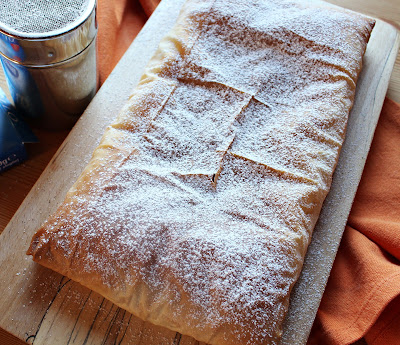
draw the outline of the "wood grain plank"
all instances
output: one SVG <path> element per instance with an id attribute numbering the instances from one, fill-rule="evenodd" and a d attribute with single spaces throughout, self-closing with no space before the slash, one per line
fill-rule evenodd
<path id="1" fill-rule="evenodd" d="M 168 0 L 163 2 L 112 74 L 52 160 L 0 238 L 0 264 L 3 269 L 0 273 L 0 326 L 31 344 L 122 344 L 144 344 L 151 345 L 166 344 L 203 345 L 193 339 L 142 321 L 117 307 L 97 294 L 73 282 L 50 270 L 33 263 L 25 254 L 32 235 L 48 215 L 53 212 L 90 158 L 91 153 L 96 146 L 105 127 L 117 113 L 138 80 L 142 71 L 164 33 L 174 23 L 181 0 Z M 351 134 L 353 125 L 357 127 L 354 136 L 368 135 L 361 145 L 348 144 L 348 154 L 341 160 L 352 161 L 361 170 L 368 151 L 373 132 L 385 94 L 398 43 L 398 35 L 391 27 L 381 23 L 381 29 L 376 30 L 376 39 L 369 45 L 365 61 L 365 65 L 358 89 L 356 103 L 350 118 L 357 122 L 348 124 Z M 314 259 L 312 246 L 302 278 L 309 287 L 316 298 L 313 305 L 307 304 L 308 320 L 305 325 L 291 329 L 289 318 L 286 335 L 304 341 L 329 273 L 321 270 L 320 266 L 332 264 L 340 236 L 336 232 L 333 239 L 324 240 L 324 229 L 337 222 L 338 215 L 342 223 L 346 219 L 349 208 L 342 209 L 341 194 L 349 187 L 339 183 L 348 178 L 345 171 L 341 171 L 340 166 L 335 176 L 337 198 L 327 202 L 328 213 L 336 215 L 334 223 L 322 224 L 317 232 L 321 237 L 314 240 L 317 260 L 328 257 L 330 262 L 322 264 Z M 292 317 L 299 319 L 297 311 L 304 307 L 301 288 L 296 288 L 300 297 L 294 297 Z M 354 191 L 361 173 L 349 179 L 348 183 Z M 132 60 L 136 65 L 132 69 Z M 303 313 L 301 319 L 306 319 Z"/>
<path id="2" fill-rule="evenodd" d="M 3 345 L 26 345 L 27 343 L 17 338 L 11 334 L 1 329 L 0 330 L 0 344 Z"/>

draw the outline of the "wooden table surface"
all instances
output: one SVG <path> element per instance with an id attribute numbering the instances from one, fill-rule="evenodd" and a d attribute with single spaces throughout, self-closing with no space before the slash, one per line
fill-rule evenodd
<path id="1" fill-rule="evenodd" d="M 52 132 L 36 129 L 34 131 L 41 143 L 27 145 L 29 159 L 22 164 L 0 174 L 0 234 L 6 226 L 47 165 L 50 160 L 64 140 L 69 131 L 56 132 Z M 353 0 L 349 1 L 343 0 L 330 0 L 329 2 L 385 20 L 396 26 L 400 29 L 400 7 L 399 0 Z M 398 55 L 389 86 L 386 96 L 400 103 L 400 56 Z M 0 329 L 0 344 L 19 344 L 20 342 Z M 1 70 L 0 75 L 0 85 L 8 96 L 8 91 L 5 82 L 3 74 Z"/>

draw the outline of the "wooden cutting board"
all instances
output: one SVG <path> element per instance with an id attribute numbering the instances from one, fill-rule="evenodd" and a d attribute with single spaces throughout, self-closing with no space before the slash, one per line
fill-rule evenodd
<path id="1" fill-rule="evenodd" d="M 31 344 L 65 345 L 70 344 L 120 344 L 145 345 L 178 344 L 200 344 L 192 338 L 143 322 L 90 290 L 52 271 L 34 263 L 25 254 L 33 234 L 41 224 L 57 207 L 88 161 L 106 126 L 112 121 L 138 81 L 147 62 L 155 50 L 159 41 L 174 23 L 183 0 L 164 0 L 150 19 L 56 154 L 11 221 L 0 237 L 0 327 Z M 301 277 L 293 292 L 289 314 L 286 320 L 284 335 L 281 344 L 304 344 L 311 328 L 342 234 L 362 172 L 385 95 L 400 41 L 397 31 L 385 22 L 378 21 L 365 55 L 363 71 L 359 81 L 355 103 L 349 121 L 346 141 L 341 154 L 331 191 L 325 203 L 311 243 Z"/>

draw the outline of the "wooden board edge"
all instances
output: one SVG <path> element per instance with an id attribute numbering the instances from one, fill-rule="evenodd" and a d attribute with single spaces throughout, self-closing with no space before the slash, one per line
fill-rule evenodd
<path id="1" fill-rule="evenodd" d="M 8 224 L 0 235 L 0 265 L 3 269 L 0 273 L 0 292 L 8 301 L 8 306 L 0 316 L 0 327 L 20 339 L 25 340 L 27 330 L 17 324 L 10 316 L 10 311 L 14 297 L 8 294 L 14 289 L 18 292 L 18 299 L 29 289 L 20 278 L 33 267 L 39 266 L 30 259 L 25 253 L 35 232 L 49 215 L 53 213 L 62 202 L 67 192 L 76 180 L 89 161 L 105 129 L 118 114 L 138 82 L 150 58 L 158 47 L 158 43 L 165 35 L 164 27 L 172 26 L 175 22 L 184 0 L 164 0 L 160 4 L 130 46 L 100 89 L 90 104 L 55 154 Z M 131 60 L 137 63 L 136 69 L 131 68 Z M 14 261 L 20 264 L 20 268 L 9 264 Z M 150 41 L 153 49 L 146 48 Z M 15 243 L 15 247 L 11 248 L 8 243 Z M 107 99 L 107 105 L 100 100 Z M 77 165 L 78 169 L 70 168 Z M 41 197 L 41 204 L 37 203 Z"/>
<path id="2" fill-rule="evenodd" d="M 349 120 L 349 127 L 332 183 L 331 191 L 326 198 L 305 259 L 302 272 L 292 292 L 289 310 L 285 321 L 283 334 L 280 345 L 299 345 L 306 344 L 320 303 L 322 298 L 345 227 L 346 221 L 333 224 L 334 232 L 330 223 L 335 220 L 335 215 L 328 210 L 333 209 L 340 214 L 347 220 L 362 174 L 374 133 L 384 101 L 391 74 L 400 46 L 400 34 L 394 26 L 376 18 L 377 26 L 385 28 L 388 33 L 386 44 L 391 47 L 386 57 L 381 72 L 382 76 L 377 84 L 367 90 L 371 93 L 364 96 L 357 93 L 353 108 Z M 366 97 L 370 100 L 372 109 L 369 135 L 352 130 L 357 128 L 357 120 L 364 121 L 362 117 L 368 106 L 364 101 Z M 356 169 L 352 168 L 353 163 L 348 158 L 353 152 L 361 135 L 365 137 L 365 144 Z M 349 180 L 345 188 L 338 188 L 338 183 L 344 175 Z M 340 202 L 342 190 L 346 190 L 347 202 Z M 324 243 L 336 243 L 336 245 L 327 247 Z M 296 321 L 299 328 L 290 327 Z M 364 69 L 359 78 L 367 73 Z"/>

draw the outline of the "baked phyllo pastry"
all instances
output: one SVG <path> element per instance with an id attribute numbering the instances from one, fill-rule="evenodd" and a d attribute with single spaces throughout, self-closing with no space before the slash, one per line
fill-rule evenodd
<path id="1" fill-rule="evenodd" d="M 91 160 L 58 209 L 34 235 L 28 252 L 34 260 L 88 287 L 140 318 L 215 345 L 240 345 L 275 344 L 279 341 L 291 291 L 300 273 L 309 242 L 323 202 L 327 194 L 345 135 L 347 119 L 352 106 L 363 57 L 374 21 L 358 14 L 309 2 L 280 0 L 187 0 L 176 24 L 163 40 L 118 118 L 107 129 Z"/>

